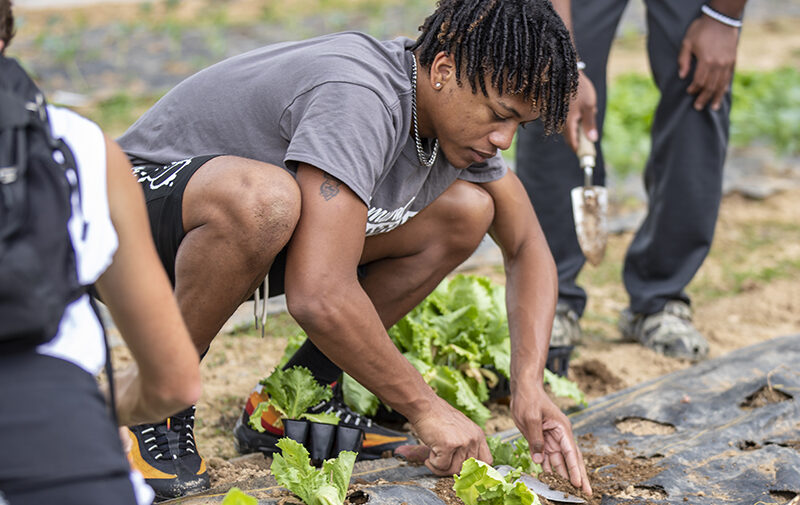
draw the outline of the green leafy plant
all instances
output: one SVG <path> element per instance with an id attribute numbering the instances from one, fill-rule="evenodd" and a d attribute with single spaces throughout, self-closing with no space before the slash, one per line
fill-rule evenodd
<path id="1" fill-rule="evenodd" d="M 328 413 L 312 414 L 305 412 L 311 407 L 323 401 L 330 400 L 332 395 L 330 387 L 319 385 L 309 370 L 304 367 L 296 366 L 286 370 L 277 368 L 265 379 L 259 382 L 269 396 L 269 400 L 259 404 L 250 417 L 249 423 L 252 428 L 260 432 L 264 431 L 261 422 L 261 414 L 271 407 L 277 410 L 284 418 L 293 419 L 306 419 L 312 421 L 338 425 L 339 419 L 337 415 Z"/>
<path id="2" fill-rule="evenodd" d="M 800 155 L 800 69 L 789 67 L 768 71 L 737 71 L 732 88 L 733 92 L 731 115 L 731 142 L 737 146 L 759 144 L 771 146 L 781 155 Z"/>
<path id="3" fill-rule="evenodd" d="M 376 414 L 380 404 L 380 400 L 372 393 L 349 375 L 345 373 L 342 379 L 342 392 L 347 404 L 354 410 L 368 416 L 373 416 Z"/>
<path id="4" fill-rule="evenodd" d="M 484 277 L 460 274 L 443 282 L 421 303 L 389 330 L 389 334 L 398 347 L 439 395 L 480 425 L 484 425 L 491 414 L 484 404 L 489 398 L 490 389 L 497 385 L 501 376 L 508 378 L 510 374 L 510 343 L 505 300 L 505 288 Z M 580 403 L 585 401 L 577 386 L 567 387 L 570 381 L 546 370 L 544 381 L 550 384 L 554 394 L 562 396 L 566 393 Z"/>
<path id="5" fill-rule="evenodd" d="M 288 438 L 281 438 L 276 444 L 281 450 L 281 454 L 275 454 L 270 468 L 278 483 L 296 495 L 307 505 L 343 505 L 356 457 L 356 452 L 346 451 L 340 452 L 338 457 L 324 461 L 321 470 L 311 466 L 308 451 L 300 444 Z"/>
<path id="6" fill-rule="evenodd" d="M 733 81 L 730 137 L 732 147 L 745 147 L 753 145 L 764 145 L 775 149 L 779 154 L 792 156 L 800 153 L 800 69 L 789 67 L 766 71 L 736 71 Z M 630 73 L 618 76 L 608 87 L 608 100 L 604 127 L 603 154 L 609 171 L 622 176 L 642 172 L 649 154 L 651 142 L 650 133 L 659 96 L 659 92 L 649 75 Z"/>
<path id="7" fill-rule="evenodd" d="M 520 482 L 512 483 L 521 476 L 519 471 L 509 472 L 505 477 L 486 463 L 470 458 L 464 462 L 460 473 L 454 477 L 455 482 L 453 488 L 459 498 L 467 505 L 537 505 L 541 503 L 537 495 Z"/>
<path id="8" fill-rule="evenodd" d="M 541 473 L 542 469 L 541 465 L 533 462 L 530 453 L 529 444 L 525 438 L 521 437 L 513 441 L 505 441 L 496 436 L 494 437 L 487 437 L 487 441 L 493 460 L 493 465 L 508 465 L 517 469 L 521 472 L 537 475 Z"/>
<path id="9" fill-rule="evenodd" d="M 569 398 L 582 406 L 586 406 L 585 394 L 583 393 L 575 382 L 552 372 L 548 369 L 544 369 L 544 383 L 548 384 L 553 394 L 559 397 Z"/>
<path id="10" fill-rule="evenodd" d="M 258 500 L 242 491 L 237 487 L 232 487 L 227 493 L 223 499 L 222 505 L 258 505 Z"/>

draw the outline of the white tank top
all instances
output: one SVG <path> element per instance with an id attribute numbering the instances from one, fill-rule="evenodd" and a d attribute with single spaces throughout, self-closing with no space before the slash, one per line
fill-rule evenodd
<path id="1" fill-rule="evenodd" d="M 54 137 L 61 138 L 71 149 L 75 158 L 80 185 L 81 200 L 72 202 L 72 214 L 68 226 L 76 256 L 78 279 L 83 286 L 93 284 L 111 263 L 118 244 L 118 239 L 110 218 L 107 189 L 106 152 L 103 133 L 96 124 L 66 109 L 49 106 L 48 112 Z M 87 293 L 66 308 L 56 336 L 53 340 L 36 348 L 39 353 L 63 359 L 74 363 L 93 375 L 99 373 L 105 363 L 105 351 L 101 325 L 90 304 Z"/>

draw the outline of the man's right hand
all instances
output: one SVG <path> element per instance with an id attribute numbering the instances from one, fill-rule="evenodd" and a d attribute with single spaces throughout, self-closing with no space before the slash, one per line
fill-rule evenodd
<path id="1" fill-rule="evenodd" d="M 579 126 L 581 127 L 590 141 L 597 143 L 599 136 L 596 125 L 597 99 L 596 91 L 593 84 L 583 71 L 579 71 L 579 81 L 577 93 L 570 103 L 570 106 L 563 134 L 564 137 L 569 146 L 576 152 L 579 144 L 578 137 Z"/>
<path id="2" fill-rule="evenodd" d="M 423 412 L 416 418 L 409 418 L 417 436 L 429 449 L 424 463 L 434 474 L 442 476 L 451 476 L 460 472 L 463 462 L 470 457 L 489 463 L 493 461 L 486 441 L 486 437 L 482 429 L 460 412 L 439 398 L 434 407 Z M 404 451 L 398 451 L 401 455 Z"/>

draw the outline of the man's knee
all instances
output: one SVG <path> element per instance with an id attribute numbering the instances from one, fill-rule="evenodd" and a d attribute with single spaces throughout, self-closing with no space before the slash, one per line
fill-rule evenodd
<path id="1" fill-rule="evenodd" d="M 269 249 L 276 253 L 287 243 L 293 232 L 300 215 L 300 192 L 294 178 L 281 167 L 253 160 L 231 156 L 213 158 L 193 176 L 189 183 L 184 197 L 183 216 L 184 229 L 188 233 L 195 228 L 211 226 L 220 237 L 233 241 L 240 252 L 249 255 L 261 256 Z"/>
<path id="2" fill-rule="evenodd" d="M 476 247 L 488 230 L 494 217 L 494 204 L 491 195 L 478 185 L 463 181 L 457 181 L 438 199 L 437 203 L 440 228 L 450 247 L 456 249 L 463 249 L 470 253 Z"/>

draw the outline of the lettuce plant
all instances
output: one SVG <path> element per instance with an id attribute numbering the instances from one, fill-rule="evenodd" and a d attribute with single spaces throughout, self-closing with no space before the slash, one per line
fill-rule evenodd
<path id="1" fill-rule="evenodd" d="M 356 452 L 346 451 L 340 452 L 338 457 L 324 461 L 321 469 L 314 468 L 310 463 L 309 454 L 304 446 L 288 438 L 282 438 L 276 443 L 281 453 L 275 454 L 270 468 L 278 483 L 296 495 L 307 505 L 343 505 L 356 457 Z"/>
<path id="2" fill-rule="evenodd" d="M 540 505 L 540 501 L 537 495 L 527 488 L 523 482 L 519 481 L 512 483 L 520 477 L 520 471 L 509 472 L 505 477 L 489 465 L 474 458 L 470 458 L 464 462 L 460 473 L 454 477 L 455 482 L 453 488 L 459 498 L 467 505 Z"/>
<path id="3" fill-rule="evenodd" d="M 271 407 L 277 410 L 284 418 L 293 419 L 304 419 L 331 424 L 338 424 L 339 418 L 334 414 L 310 414 L 305 411 L 323 401 L 330 400 L 333 395 L 330 387 L 318 384 L 309 370 L 301 366 L 296 366 L 286 370 L 277 368 L 265 379 L 259 382 L 269 396 L 269 401 L 260 403 L 251 415 L 249 424 L 254 429 L 260 432 L 264 431 L 261 422 L 261 414 Z"/>
<path id="4" fill-rule="evenodd" d="M 507 465 L 518 469 L 520 472 L 537 475 L 541 473 L 542 469 L 541 465 L 533 462 L 530 453 L 529 444 L 525 438 L 520 437 L 513 441 L 504 441 L 499 437 L 495 436 L 486 438 L 492 457 L 494 465 Z"/>

